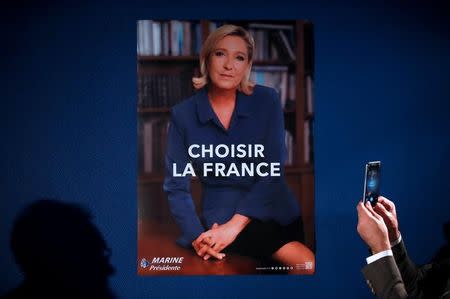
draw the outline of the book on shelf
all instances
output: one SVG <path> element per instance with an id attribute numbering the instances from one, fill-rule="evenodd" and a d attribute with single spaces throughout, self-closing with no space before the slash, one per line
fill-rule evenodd
<path id="1" fill-rule="evenodd" d="M 152 55 L 153 55 L 157 56 L 162 54 L 162 41 L 161 30 L 162 30 L 160 22 L 152 22 L 152 39 L 153 51 Z"/>
<path id="2" fill-rule="evenodd" d="M 217 22 L 209 22 L 208 28 L 209 32 L 212 32 L 216 30 L 219 26 Z"/>
<path id="3" fill-rule="evenodd" d="M 159 174 L 163 173 L 164 167 L 164 159 L 166 147 L 166 143 L 169 120 L 170 119 L 158 117 L 143 120 L 139 135 L 142 139 L 140 146 L 140 160 L 142 164 L 140 171 L 141 174 Z"/>
<path id="4" fill-rule="evenodd" d="M 138 28 L 137 33 L 138 31 L 137 38 L 137 51 L 139 55 L 151 55 L 153 50 L 152 45 L 152 21 L 150 20 L 139 20 L 137 24 Z"/>
<path id="5" fill-rule="evenodd" d="M 280 55 L 282 57 L 289 57 L 290 60 L 294 61 L 296 60 L 296 56 L 293 47 L 293 45 L 291 45 L 287 36 L 283 30 L 278 30 L 273 33 L 274 40 L 278 42 L 274 44 L 279 47 L 276 48 L 281 52 Z"/>
<path id="6" fill-rule="evenodd" d="M 288 66 L 253 66 L 250 78 L 257 84 L 267 86 L 276 89 L 280 96 L 281 104 L 280 102 L 282 108 L 285 108 L 288 95 Z"/>
<path id="7" fill-rule="evenodd" d="M 313 121 L 307 120 L 305 120 L 304 123 L 304 152 L 303 151 L 304 157 L 304 163 L 307 164 L 312 163 L 314 156 L 313 143 Z"/>
<path id="8" fill-rule="evenodd" d="M 269 61 L 280 60 L 286 62 L 290 62 L 295 61 L 295 45 L 296 47 L 294 24 L 279 24 L 252 22 L 246 26 L 249 32 L 254 37 L 256 51 L 254 55 L 254 61 Z"/>
<path id="9" fill-rule="evenodd" d="M 158 56 L 162 55 L 167 56 L 189 56 L 199 54 L 202 41 L 201 32 L 201 27 L 199 22 L 195 22 L 174 20 L 166 21 L 144 20 L 139 20 L 137 24 L 138 25 L 137 44 L 137 54 L 144 56 Z"/>
<path id="10" fill-rule="evenodd" d="M 310 138 L 310 134 L 309 121 L 305 121 L 304 124 L 304 163 L 306 163 L 306 164 L 310 162 L 310 143 L 309 145 Z"/>
<path id="11" fill-rule="evenodd" d="M 162 52 L 162 55 L 166 56 L 170 55 L 170 46 L 169 37 L 170 39 L 169 30 L 169 23 L 167 22 L 162 22 L 161 33 Z"/>
<path id="12" fill-rule="evenodd" d="M 289 73 L 288 78 L 288 93 L 285 106 L 284 107 L 284 108 L 289 110 L 291 109 L 295 109 L 295 100 L 296 90 L 297 86 L 296 77 L 294 73 Z"/>
<path id="13" fill-rule="evenodd" d="M 213 32 L 214 31 L 225 24 L 229 23 L 225 21 L 220 21 L 216 20 L 218 21 L 209 21 L 208 27 L 209 33 Z"/>
<path id="14" fill-rule="evenodd" d="M 192 35 L 191 34 L 191 24 L 187 22 L 183 22 L 183 26 L 182 47 L 182 51 L 183 55 L 191 55 L 193 54 L 191 50 Z"/>
<path id="15" fill-rule="evenodd" d="M 142 150 L 143 156 L 143 164 L 144 166 L 143 171 L 144 173 L 148 173 L 152 172 L 153 168 L 153 142 L 154 138 L 153 133 L 153 127 L 154 123 L 156 120 L 154 119 L 149 121 L 148 121 L 143 124 L 143 146 Z"/>
<path id="16" fill-rule="evenodd" d="M 311 76 L 309 75 L 307 75 L 305 79 L 306 101 L 306 111 L 307 113 L 312 115 L 314 113 L 314 109 L 313 86 L 313 80 Z"/>
<path id="17" fill-rule="evenodd" d="M 294 163 L 294 148 L 293 137 L 291 133 L 287 130 L 285 130 L 285 140 L 287 155 L 286 154 L 285 166 L 292 166 Z"/>
<path id="18" fill-rule="evenodd" d="M 180 21 L 176 20 L 172 20 L 171 22 L 170 20 L 170 40 L 171 44 L 169 45 L 171 46 L 170 53 L 173 56 L 177 56 L 181 55 L 181 49 L 180 45 L 182 42 L 183 35 L 182 24 Z"/>
<path id="19" fill-rule="evenodd" d="M 138 90 L 137 92 L 138 96 L 138 108 L 151 108 L 170 107 L 193 94 L 192 79 L 192 73 L 187 71 L 183 72 L 175 73 L 176 72 L 168 73 L 151 73 L 138 75 Z"/>

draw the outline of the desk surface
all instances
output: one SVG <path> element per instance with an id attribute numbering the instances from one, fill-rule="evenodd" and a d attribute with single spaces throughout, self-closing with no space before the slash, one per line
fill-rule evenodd
<path id="1" fill-rule="evenodd" d="M 205 261 L 201 258 L 197 256 L 194 250 L 183 248 L 174 243 L 179 233 L 176 228 L 167 225 L 163 225 L 147 220 L 138 222 L 138 256 L 137 266 L 139 275 L 147 276 L 160 275 L 224 275 L 247 274 L 264 274 L 256 269 L 261 265 L 255 260 L 247 257 L 236 255 L 229 255 L 223 260 L 218 260 L 212 259 Z M 183 257 L 183 261 L 181 264 L 177 263 L 158 263 L 157 266 L 168 266 L 172 267 L 179 266 L 179 270 L 159 270 L 152 266 L 152 262 L 154 257 Z M 141 260 L 145 258 L 149 264 L 141 266 Z"/>

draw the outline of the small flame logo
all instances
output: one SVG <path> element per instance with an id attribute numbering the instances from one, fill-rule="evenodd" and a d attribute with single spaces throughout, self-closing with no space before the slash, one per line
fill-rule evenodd
<path id="1" fill-rule="evenodd" d="M 149 262 L 144 258 L 142 258 L 140 262 L 140 266 L 143 268 L 145 268 L 149 266 Z"/>

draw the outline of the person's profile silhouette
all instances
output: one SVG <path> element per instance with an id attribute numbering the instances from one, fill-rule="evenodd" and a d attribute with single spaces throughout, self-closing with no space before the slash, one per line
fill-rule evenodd
<path id="1" fill-rule="evenodd" d="M 450 219 L 443 224 L 443 231 L 446 243 L 439 249 L 432 259 L 432 262 L 439 262 L 445 259 L 449 259 L 450 257 Z"/>
<path id="2" fill-rule="evenodd" d="M 90 213 L 79 205 L 52 199 L 43 199 L 34 202 L 25 208 L 18 216 L 14 224 L 11 235 L 11 247 L 16 261 L 24 275 L 24 279 L 18 287 L 6 294 L 3 298 L 115 298 L 108 285 L 108 277 L 114 273 L 114 269 L 109 261 L 110 250 L 100 232 L 93 223 Z"/>

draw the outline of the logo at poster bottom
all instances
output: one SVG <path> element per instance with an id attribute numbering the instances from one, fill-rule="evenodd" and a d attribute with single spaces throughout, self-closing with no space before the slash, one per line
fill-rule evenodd
<path id="1" fill-rule="evenodd" d="M 152 261 L 150 263 L 146 258 L 142 258 L 140 261 L 140 267 L 146 269 L 147 267 L 149 271 L 177 271 L 181 270 L 181 264 L 183 263 L 184 257 L 153 257 Z"/>

